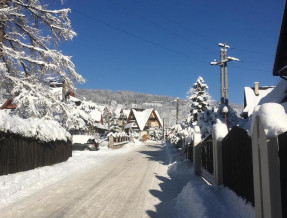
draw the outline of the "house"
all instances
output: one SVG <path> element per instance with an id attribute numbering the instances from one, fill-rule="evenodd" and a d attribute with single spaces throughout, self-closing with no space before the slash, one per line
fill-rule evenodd
<path id="1" fill-rule="evenodd" d="M 264 86 L 260 87 L 258 82 L 254 82 L 254 87 L 244 87 L 244 108 L 240 116 L 246 119 L 252 115 L 254 109 L 264 97 L 270 93 L 274 88 L 274 86 Z"/>
<path id="2" fill-rule="evenodd" d="M 5 102 L 0 108 L 1 110 L 8 109 L 16 109 L 17 107 L 17 105 L 13 104 L 12 103 L 12 99 L 10 98 L 8 98 Z"/>
<path id="3" fill-rule="evenodd" d="M 132 129 L 139 134 L 140 138 L 144 135 L 148 134 L 148 130 L 151 128 L 162 128 L 163 124 L 158 112 L 152 108 L 150 109 L 135 109 L 135 108 L 130 111 L 127 121 L 127 123 L 125 126 L 125 130 L 127 131 L 130 129 Z"/>

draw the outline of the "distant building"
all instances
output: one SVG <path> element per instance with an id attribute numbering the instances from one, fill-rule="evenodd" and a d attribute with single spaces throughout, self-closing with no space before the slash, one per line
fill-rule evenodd
<path id="1" fill-rule="evenodd" d="M 241 117 L 242 117 L 246 119 L 252 115 L 254 109 L 264 97 L 270 93 L 274 88 L 274 86 L 266 86 L 260 87 L 258 82 L 255 82 L 255 86 L 253 87 L 245 87 L 244 90 L 244 108 L 241 114 L 240 113 Z"/>
<path id="2" fill-rule="evenodd" d="M 162 128 L 163 124 L 158 112 L 152 108 L 150 109 L 131 109 L 130 113 L 127 120 L 127 124 L 125 125 L 125 129 L 127 132 L 130 128 L 132 129 L 136 132 L 138 133 L 140 138 L 144 135 L 148 134 L 148 130 L 151 128 Z"/>

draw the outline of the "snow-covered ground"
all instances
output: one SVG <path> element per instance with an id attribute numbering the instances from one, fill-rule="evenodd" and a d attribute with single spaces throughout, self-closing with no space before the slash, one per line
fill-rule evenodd
<path id="1" fill-rule="evenodd" d="M 44 188 L 68 178 L 74 174 L 81 173 L 85 170 L 99 168 L 119 155 L 129 154 L 133 150 L 140 151 L 152 157 L 140 159 L 148 161 L 152 160 L 164 165 L 163 169 L 167 170 L 168 177 L 159 176 L 152 173 L 145 174 L 160 179 L 159 190 L 152 190 L 150 193 L 160 199 L 154 202 L 149 202 L 157 208 L 154 212 L 146 211 L 149 216 L 163 211 L 167 211 L 169 207 L 173 205 L 175 210 L 175 217 L 185 218 L 186 217 L 212 217 L 225 218 L 230 217 L 237 218 L 242 217 L 250 218 L 255 217 L 254 209 L 250 204 L 246 204 L 244 200 L 236 195 L 233 191 L 225 187 L 217 187 L 209 185 L 201 178 L 194 175 L 192 162 L 183 158 L 173 145 L 165 143 L 159 151 L 150 152 L 148 147 L 142 147 L 143 143 L 138 142 L 129 144 L 118 150 L 112 150 L 103 145 L 100 150 L 95 152 L 87 151 L 79 151 L 73 152 L 73 156 L 66 162 L 46 167 L 39 168 L 32 170 L 0 177 L 0 209 L 13 203 Z M 150 141 L 144 144 L 151 144 Z M 153 157 L 152 154 L 158 154 Z M 143 195 L 147 193 L 140 193 Z M 173 197 L 169 200 L 172 195 Z"/>
<path id="2" fill-rule="evenodd" d="M 14 202 L 23 197 L 30 195 L 35 192 L 49 185 L 57 182 L 73 174 L 93 167 L 97 167 L 101 166 L 108 161 L 112 157 L 128 152 L 144 144 L 141 142 L 137 141 L 134 143 L 130 143 L 126 145 L 122 148 L 117 150 L 108 149 L 107 146 L 101 146 L 99 151 L 73 151 L 72 157 L 68 159 L 68 161 L 57 164 L 50 166 L 42 167 L 27 171 L 8 175 L 0 176 L 0 208 L 6 206 L 10 203 Z"/>
<path id="3" fill-rule="evenodd" d="M 182 181 L 184 183 L 183 187 L 176 198 L 176 202 L 175 206 L 177 211 L 178 217 L 183 218 L 195 218 L 199 217 L 201 218 L 206 217 L 227 218 L 231 217 L 236 218 L 255 218 L 255 210 L 251 204 L 246 204 L 245 200 L 238 196 L 228 188 L 222 186 L 218 187 L 207 184 L 200 176 L 195 176 L 192 162 L 181 157 L 180 153 L 176 152 L 174 146 L 167 144 L 167 148 L 173 157 L 173 161 L 168 168 L 168 174 L 172 180 Z"/>

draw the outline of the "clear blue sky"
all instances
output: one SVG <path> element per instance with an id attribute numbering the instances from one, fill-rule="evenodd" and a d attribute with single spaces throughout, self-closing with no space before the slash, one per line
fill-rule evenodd
<path id="1" fill-rule="evenodd" d="M 200 74 L 204 78 L 209 87 L 209 92 L 215 100 L 219 100 L 219 67 L 208 65 L 214 58 L 219 59 L 219 51 L 218 42 L 225 42 L 233 48 L 228 50 L 228 55 L 239 58 L 242 62 L 229 62 L 228 69 L 230 102 L 243 104 L 243 86 L 252 86 L 256 80 L 262 85 L 275 85 L 279 78 L 271 76 L 283 10 L 284 0 L 224 0 L 220 1 L 208 0 L 100 0 L 65 0 L 65 7 L 70 7 L 72 11 L 70 17 L 73 28 L 78 34 L 72 41 L 63 43 L 60 48 L 65 55 L 71 56 L 78 72 L 86 78 L 87 82 L 82 85 L 76 85 L 77 88 L 96 89 L 129 90 L 138 92 L 186 98 L 186 93 Z"/>

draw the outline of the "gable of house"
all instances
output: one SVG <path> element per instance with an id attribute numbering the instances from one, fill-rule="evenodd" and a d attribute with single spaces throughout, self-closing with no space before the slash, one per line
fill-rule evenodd
<path id="1" fill-rule="evenodd" d="M 241 114 L 242 117 L 247 118 L 251 115 L 252 115 L 254 108 L 260 103 L 261 99 L 262 99 L 270 93 L 274 88 L 274 86 L 268 86 L 264 87 L 260 87 L 259 86 L 258 95 L 256 95 L 253 87 L 244 87 L 244 108 Z"/>

